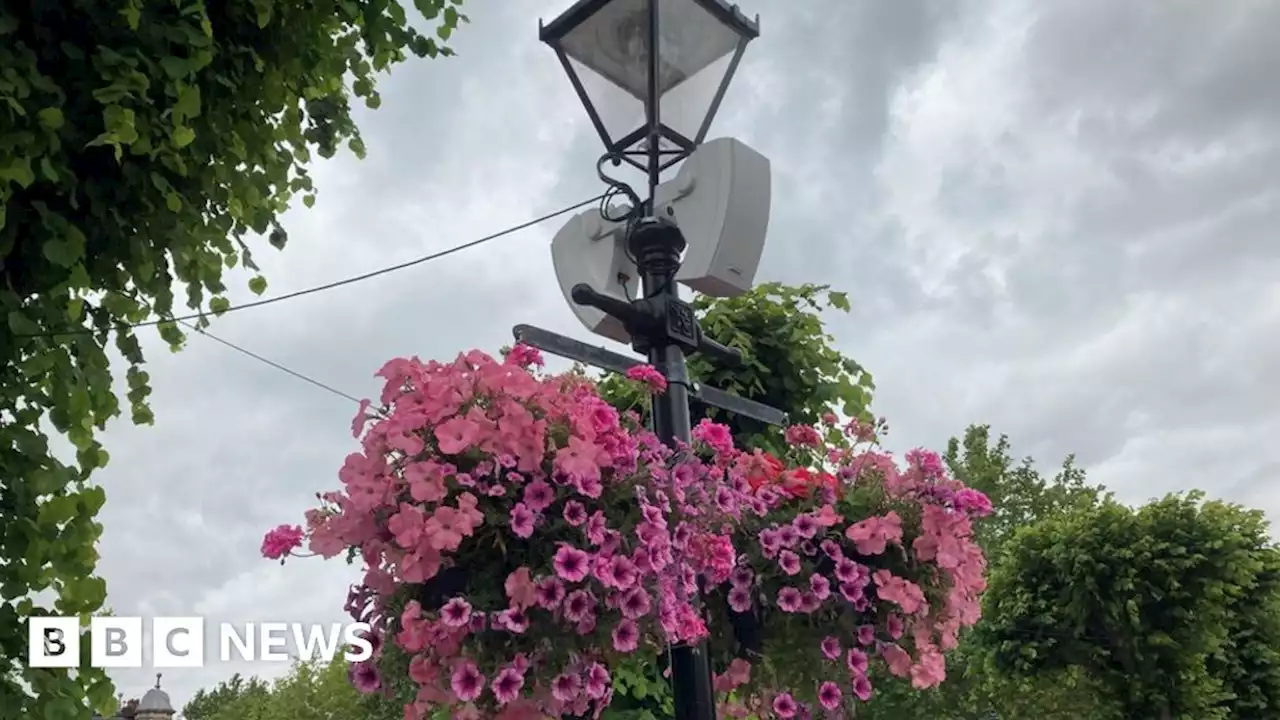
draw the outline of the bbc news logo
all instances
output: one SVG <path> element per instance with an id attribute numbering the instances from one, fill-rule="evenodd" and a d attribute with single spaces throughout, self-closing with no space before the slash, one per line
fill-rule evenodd
<path id="1" fill-rule="evenodd" d="M 329 625 L 266 622 L 237 625 L 222 623 L 217 625 L 218 658 L 225 663 L 236 659 L 248 661 L 289 662 L 294 659 L 330 661 L 342 649 L 346 661 L 357 662 L 369 659 L 374 654 L 368 623 L 333 624 Z M 142 617 L 93 617 L 86 637 L 77 617 L 45 616 L 30 618 L 28 664 L 34 668 L 75 668 L 81 665 L 81 643 L 87 639 L 90 652 L 90 666 L 98 668 L 139 668 L 144 666 L 144 634 Z M 206 622 L 200 617 L 158 617 L 151 620 L 150 666 L 160 668 L 182 668 L 203 667 L 206 660 Z"/>

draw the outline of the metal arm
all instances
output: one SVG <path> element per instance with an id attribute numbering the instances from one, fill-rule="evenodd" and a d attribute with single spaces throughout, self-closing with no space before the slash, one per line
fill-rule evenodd
<path id="1" fill-rule="evenodd" d="M 673 301 L 667 296 L 629 302 L 598 292 L 585 283 L 580 283 L 571 288 L 571 298 L 576 303 L 598 309 L 622 321 L 630 333 L 637 336 L 649 334 L 665 316 L 664 304 Z M 709 337 L 698 327 L 695 333 L 696 342 L 688 349 L 705 355 L 723 365 L 730 367 L 740 367 L 743 362 L 742 353 L 738 350 L 720 343 Z"/>

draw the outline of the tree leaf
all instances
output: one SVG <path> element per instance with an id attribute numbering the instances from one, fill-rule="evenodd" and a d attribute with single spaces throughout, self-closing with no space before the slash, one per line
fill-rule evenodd
<path id="1" fill-rule="evenodd" d="M 173 130 L 172 135 L 173 142 L 176 147 L 181 148 L 188 146 L 193 142 L 196 136 L 194 130 L 188 127 L 180 126 Z"/>
<path id="2" fill-rule="evenodd" d="M 61 109 L 56 107 L 49 107 L 38 111 L 37 117 L 41 125 L 46 128 L 55 131 L 60 129 L 65 125 L 65 120 Z"/>

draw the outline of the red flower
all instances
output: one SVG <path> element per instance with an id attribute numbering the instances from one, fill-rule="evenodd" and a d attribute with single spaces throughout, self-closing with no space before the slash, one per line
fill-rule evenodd
<path id="1" fill-rule="evenodd" d="M 776 484 L 786 468 L 781 461 L 767 452 L 757 451 L 750 461 L 747 474 L 748 481 L 753 492 L 758 490 L 762 487 Z"/>
<path id="2" fill-rule="evenodd" d="M 795 468 L 782 474 L 780 479 L 782 492 L 792 499 L 803 499 L 811 496 L 815 490 L 826 488 L 837 489 L 837 480 L 835 476 L 824 471 L 814 471 L 807 468 Z"/>

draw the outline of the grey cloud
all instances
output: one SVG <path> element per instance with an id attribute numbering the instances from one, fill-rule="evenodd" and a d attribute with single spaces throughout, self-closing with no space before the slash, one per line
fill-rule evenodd
<path id="1" fill-rule="evenodd" d="M 1121 118 L 1128 112 L 1147 114 L 1142 133 L 1112 138 L 1117 143 L 1165 144 L 1171 142 L 1203 143 L 1239 131 L 1270 132 L 1280 111 L 1280 98 L 1266 90 L 1266 79 L 1280 58 L 1271 30 L 1280 22 L 1280 8 L 1264 0 L 1219 4 L 1180 0 L 1172 2 L 1147 1 L 1117 4 L 1093 0 L 1079 3 L 1048 3 L 1028 38 L 1028 80 L 1047 109 L 1069 113 L 1080 112 Z"/>

